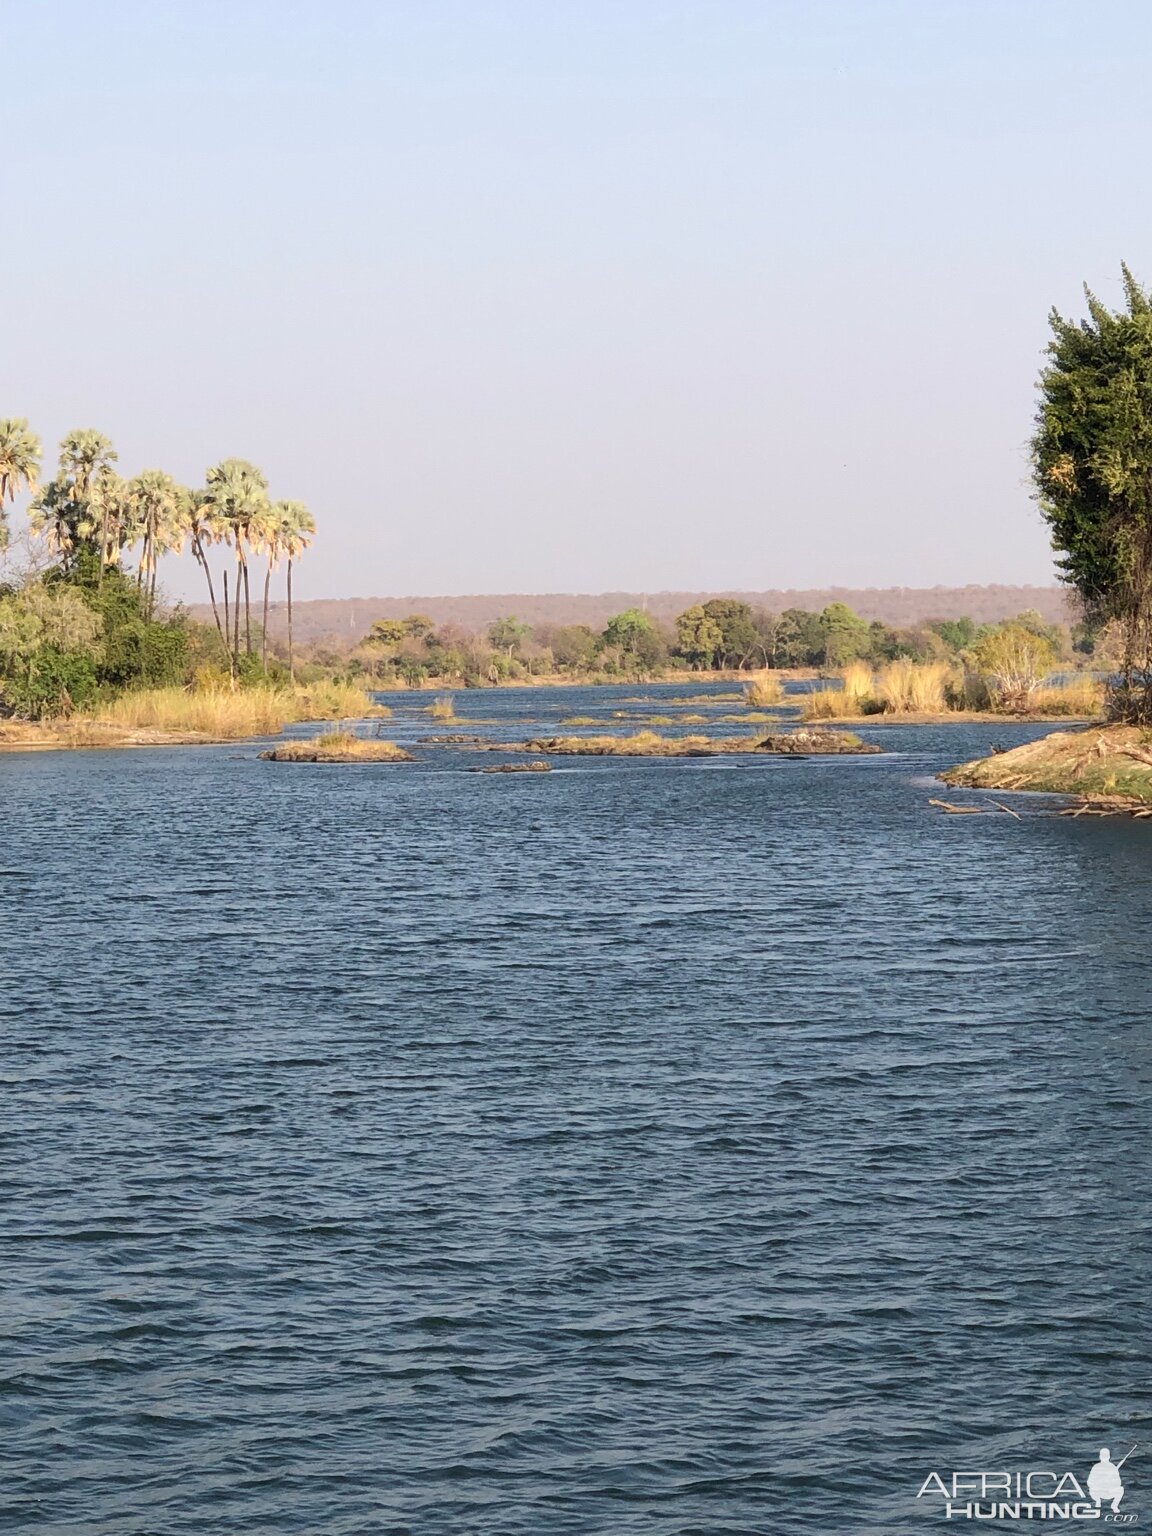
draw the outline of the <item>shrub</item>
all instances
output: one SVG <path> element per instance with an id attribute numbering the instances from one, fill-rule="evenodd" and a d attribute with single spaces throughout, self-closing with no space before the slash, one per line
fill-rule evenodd
<path id="1" fill-rule="evenodd" d="M 1032 693 L 1050 670 L 1055 658 L 1055 650 L 1051 640 L 1014 620 L 985 635 L 975 646 L 973 654 L 978 668 L 988 681 L 990 690 L 1003 708 L 1024 710 L 1029 707 Z"/>

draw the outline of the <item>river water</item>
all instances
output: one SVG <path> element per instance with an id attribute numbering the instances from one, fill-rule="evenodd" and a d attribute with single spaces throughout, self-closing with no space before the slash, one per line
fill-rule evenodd
<path id="1" fill-rule="evenodd" d="M 470 752 L 425 748 L 414 765 L 276 766 L 247 747 L 0 755 L 0 1010 L 3 1016 L 3 1530 L 64 1536 L 554 1536 L 756 1536 L 923 1532 L 942 1522 L 940 1502 L 915 1497 L 930 1470 L 1070 1467 L 1083 1482 L 1100 1446 L 1149 1440 L 1152 828 L 1056 817 L 1032 797 L 1012 816 L 947 817 L 929 806 L 935 770 L 1044 728 L 952 725 L 865 730 L 885 756 L 820 760 L 564 760 L 551 775 L 475 775 Z M 486 723 L 435 727 L 407 694 L 386 734 L 407 742 L 438 728 L 519 737 L 570 714 L 655 710 L 688 690 L 635 689 L 465 694 L 457 706 Z M 1151 1519 L 1152 1448 L 1129 1461 L 1127 1508 Z"/>

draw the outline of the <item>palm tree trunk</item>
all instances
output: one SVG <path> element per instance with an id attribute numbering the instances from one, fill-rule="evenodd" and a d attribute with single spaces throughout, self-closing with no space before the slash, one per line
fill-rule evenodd
<path id="1" fill-rule="evenodd" d="M 104 571 L 105 556 L 107 548 L 108 518 L 107 506 L 105 506 L 102 513 L 101 536 L 99 555 L 98 578 L 98 591 L 102 586 Z"/>
<path id="2" fill-rule="evenodd" d="M 250 591 L 248 562 L 245 555 L 243 562 L 244 597 L 245 603 L 245 635 L 246 651 L 247 655 L 252 655 L 252 647 L 250 617 Z"/>
<path id="3" fill-rule="evenodd" d="M 233 596 L 233 648 L 234 664 L 238 665 L 241 604 L 241 570 L 242 552 L 238 542 L 236 555 L 237 563 L 236 567 L 235 586 Z"/>
<path id="4" fill-rule="evenodd" d="M 231 649 L 231 635 L 228 572 L 226 568 L 223 573 L 224 616 L 225 640 L 225 648 L 228 658 L 230 671 L 233 677 L 235 676 L 235 659 Z"/>
<path id="5" fill-rule="evenodd" d="M 262 642 L 262 664 L 265 675 L 267 671 L 268 615 L 270 583 L 272 569 L 271 559 L 267 564 L 264 584 L 263 601 L 262 626 L 261 636 Z"/>
<path id="6" fill-rule="evenodd" d="M 292 606 L 292 574 L 293 562 L 289 555 L 287 567 L 287 629 L 290 681 L 295 684 L 294 665 Z"/>
<path id="7" fill-rule="evenodd" d="M 195 556 L 205 572 L 213 615 L 218 633 L 226 651 L 227 645 L 216 601 L 210 569 L 198 537 L 193 535 L 193 549 Z"/>
<path id="8" fill-rule="evenodd" d="M 151 575 L 148 602 L 148 617 L 150 621 L 154 618 L 155 610 L 158 567 L 158 562 L 153 560 L 151 571 Z"/>

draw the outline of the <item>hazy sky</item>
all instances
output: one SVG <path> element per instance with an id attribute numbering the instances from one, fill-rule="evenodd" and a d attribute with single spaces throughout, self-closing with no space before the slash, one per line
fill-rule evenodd
<path id="1" fill-rule="evenodd" d="M 26 415 L 51 446 L 71 426 L 97 426 L 116 439 L 124 471 L 157 465 L 195 483 L 212 460 L 240 454 L 264 466 L 276 494 L 308 501 L 322 531 L 298 578 L 300 596 L 1049 580 L 1048 540 L 1027 491 L 1027 443 L 1049 306 L 1078 312 L 1083 279 L 1114 300 L 1121 258 L 1152 280 L 1152 7 L 1140 0 L 280 0 L 0 0 L 6 292 L 0 413 Z"/>

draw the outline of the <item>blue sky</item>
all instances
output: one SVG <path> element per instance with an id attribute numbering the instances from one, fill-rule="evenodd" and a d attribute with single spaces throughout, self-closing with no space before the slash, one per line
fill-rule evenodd
<path id="1" fill-rule="evenodd" d="M 1027 445 L 1050 305 L 1077 312 L 1083 280 L 1114 300 L 1121 258 L 1151 281 L 1152 8 L 1131 0 L 550 0 L 70 3 L 2 4 L 6 307 L 2 413 L 25 415 L 51 444 L 72 426 L 98 426 L 116 439 L 126 471 L 159 465 L 194 483 L 212 461 L 236 453 L 263 465 L 277 493 L 310 503 L 322 533 L 299 575 L 300 595 L 911 584 L 1050 579 L 1052 558 L 1027 486 Z M 199 592 L 191 572 L 169 585 Z"/>

